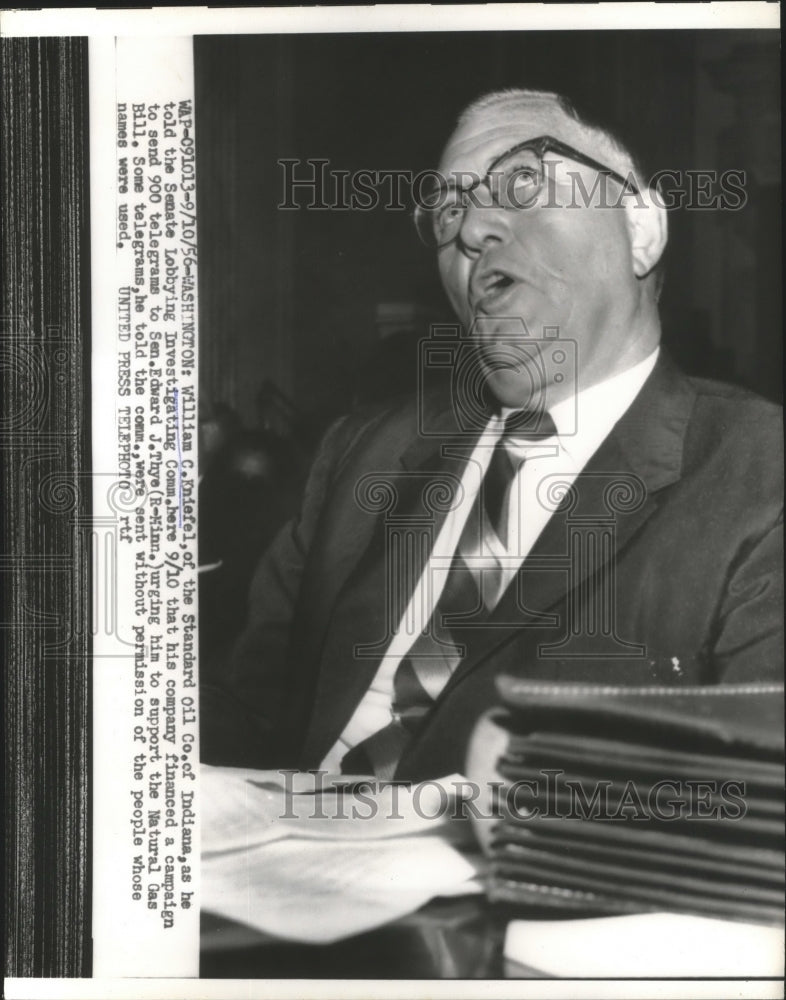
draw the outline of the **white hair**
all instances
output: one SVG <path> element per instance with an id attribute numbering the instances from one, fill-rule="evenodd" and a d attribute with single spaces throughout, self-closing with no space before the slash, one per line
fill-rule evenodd
<path id="1" fill-rule="evenodd" d="M 570 100 L 555 92 L 543 91 L 519 88 L 507 88 L 485 94 L 475 100 L 462 111 L 457 122 L 458 127 L 463 126 L 476 117 L 482 117 L 485 112 L 504 106 L 514 107 L 518 105 L 538 105 L 555 108 L 582 129 L 608 143 L 619 156 L 627 162 L 629 168 L 637 175 L 642 171 L 635 155 L 613 132 L 582 117 Z"/>
<path id="2" fill-rule="evenodd" d="M 555 92 L 541 91 L 519 88 L 508 88 L 484 94 L 475 100 L 463 110 L 458 121 L 458 125 L 464 125 L 472 118 L 481 113 L 502 104 L 515 104 L 525 102 L 530 103 L 534 101 L 555 102 L 566 115 L 576 120 L 580 120 L 575 108 L 570 101 Z"/>

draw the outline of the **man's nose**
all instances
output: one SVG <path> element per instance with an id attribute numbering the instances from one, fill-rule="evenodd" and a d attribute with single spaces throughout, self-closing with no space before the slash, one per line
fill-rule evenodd
<path id="1" fill-rule="evenodd" d="M 508 230 L 506 210 L 494 204 L 491 193 L 486 185 L 479 185 L 470 192 L 459 234 L 459 242 L 462 248 L 471 254 L 481 252 L 491 244 L 505 241 Z"/>

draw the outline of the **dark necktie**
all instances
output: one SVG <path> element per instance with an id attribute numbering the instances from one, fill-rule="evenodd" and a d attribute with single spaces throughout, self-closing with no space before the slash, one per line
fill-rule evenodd
<path id="1" fill-rule="evenodd" d="M 503 545 L 507 547 L 507 520 L 508 499 L 514 475 L 521 463 L 517 463 L 509 453 L 506 442 L 512 438 L 524 441 L 533 441 L 545 439 L 556 434 L 556 428 L 550 414 L 533 411 L 518 411 L 511 414 L 506 418 L 503 431 L 496 445 L 483 482 L 483 504 L 490 523 Z"/>
<path id="2" fill-rule="evenodd" d="M 405 747 L 431 710 L 436 699 L 465 654 L 466 648 L 457 635 L 459 629 L 451 625 L 451 617 L 479 621 L 486 613 L 480 602 L 480 592 L 470 569 L 458 552 L 454 557 L 441 595 L 426 629 L 417 637 L 397 668 L 394 676 L 390 723 L 349 750 L 342 760 L 342 773 L 372 773 L 386 781 L 391 778 Z"/>
<path id="3" fill-rule="evenodd" d="M 390 723 L 349 750 L 342 760 L 341 768 L 344 773 L 372 773 L 385 781 L 391 778 L 406 746 L 421 727 L 439 695 L 466 653 L 465 641 L 472 631 L 464 626 L 468 618 L 476 627 L 488 616 L 476 578 L 460 554 L 460 543 L 441 593 L 426 630 L 417 637 L 397 668 L 394 676 Z M 508 454 L 504 444 L 508 436 L 524 440 L 537 440 L 552 436 L 556 431 L 551 416 L 520 411 L 509 416 L 493 454 L 482 485 L 482 503 L 494 529 L 504 544 L 508 495 L 517 466 Z"/>

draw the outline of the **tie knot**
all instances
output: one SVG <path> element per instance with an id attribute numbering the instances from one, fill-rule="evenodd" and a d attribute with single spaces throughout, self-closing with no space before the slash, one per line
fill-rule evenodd
<path id="1" fill-rule="evenodd" d="M 555 423 L 549 413 L 543 410 L 519 410 L 508 415 L 505 419 L 502 438 L 513 438 L 525 440 L 532 440 L 545 439 L 556 435 L 557 431 Z"/>

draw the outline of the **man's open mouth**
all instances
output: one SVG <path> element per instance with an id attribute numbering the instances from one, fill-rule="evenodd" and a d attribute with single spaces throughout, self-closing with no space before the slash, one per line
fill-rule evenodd
<path id="1" fill-rule="evenodd" d="M 498 302 L 511 287 L 516 283 L 516 279 L 506 272 L 497 269 L 493 269 L 482 273 L 472 280 L 470 297 L 474 309 L 486 308 Z"/>

